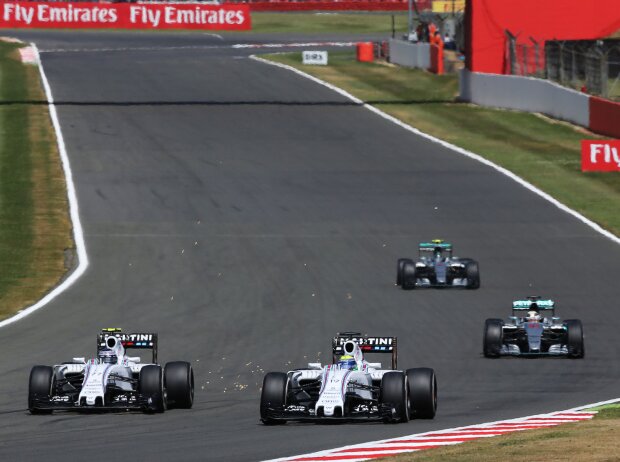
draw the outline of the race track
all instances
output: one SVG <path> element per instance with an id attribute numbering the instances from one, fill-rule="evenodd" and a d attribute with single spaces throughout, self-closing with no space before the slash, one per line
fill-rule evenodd
<path id="1" fill-rule="evenodd" d="M 414 135 L 318 85 L 286 71 L 247 59 L 249 51 L 228 47 L 252 36 L 217 37 L 195 34 L 11 33 L 37 42 L 56 102 L 74 175 L 90 265 L 83 278 L 44 309 L 0 331 L 0 460 L 66 460 L 69 454 L 80 459 L 256 461 L 389 437 L 564 409 L 620 396 L 620 348 L 617 341 L 620 247 L 496 171 Z M 261 426 L 258 419 L 259 391 L 264 371 L 283 370 L 317 359 L 329 360 L 330 338 L 340 329 L 398 336 L 400 367 L 431 366 L 439 379 L 439 407 L 436 419 L 399 425 L 370 424 Z M 195 408 L 156 415 L 128 414 L 30 416 L 25 408 L 29 368 L 93 354 L 98 329 L 118 326 L 127 330 L 160 332 L 160 361 L 190 360 L 195 368 L 197 386 Z M 583 319 L 587 352 L 584 360 L 488 360 L 480 356 L 484 318 L 508 316 L 511 299 L 532 294 L 556 299 L 561 317 Z M 477 291 L 422 290 L 408 293 L 394 287 L 396 258 L 415 255 L 417 241 L 440 237 L 452 241 L 458 255 L 476 258 L 481 264 L 482 288 Z M 256 42 L 279 38 L 257 37 Z"/>

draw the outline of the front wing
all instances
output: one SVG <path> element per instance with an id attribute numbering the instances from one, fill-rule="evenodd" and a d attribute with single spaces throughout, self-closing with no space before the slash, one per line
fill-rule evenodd
<path id="1" fill-rule="evenodd" d="M 282 408 L 268 408 L 266 411 L 266 417 L 274 420 L 287 421 L 309 422 L 326 421 L 384 421 L 393 419 L 396 414 L 395 408 L 385 404 L 377 405 L 375 411 L 367 410 L 369 411 L 352 412 L 346 415 L 334 417 L 335 416 L 317 416 L 312 409 L 305 406 L 297 406 L 293 405 Z"/>
<path id="2" fill-rule="evenodd" d="M 67 395 L 45 396 L 34 396 L 29 404 L 33 408 L 39 410 L 78 411 L 82 412 L 119 411 L 128 411 L 132 410 L 139 411 L 146 411 L 155 410 L 149 399 L 137 394 L 132 394 L 125 400 L 117 400 L 103 406 L 81 405 L 77 402 L 73 402 Z"/>

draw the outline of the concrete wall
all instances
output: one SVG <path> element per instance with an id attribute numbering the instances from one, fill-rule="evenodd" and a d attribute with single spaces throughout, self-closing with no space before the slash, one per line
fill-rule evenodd
<path id="1" fill-rule="evenodd" d="M 401 66 L 426 69 L 430 67 L 430 43 L 411 43 L 406 41 L 394 39 L 390 39 L 389 43 L 390 55 L 390 62 Z"/>
<path id="2" fill-rule="evenodd" d="M 547 80 L 528 77 L 494 74 L 475 73 L 463 68 L 460 74 L 460 99 L 484 106 L 520 110 L 528 112 L 539 112 L 561 120 L 565 120 L 588 128 L 590 124 L 589 103 L 589 95 L 563 87 Z"/>

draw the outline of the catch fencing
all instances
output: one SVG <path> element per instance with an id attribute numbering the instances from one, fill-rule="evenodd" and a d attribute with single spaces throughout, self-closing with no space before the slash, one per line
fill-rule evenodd
<path id="1" fill-rule="evenodd" d="M 548 79 L 577 90 L 594 95 L 613 100 L 620 101 L 620 40 L 616 39 L 600 40 L 579 40 L 565 41 L 555 40 L 539 41 L 531 37 L 525 40 L 506 31 L 507 40 L 506 61 L 507 66 L 506 73 L 512 75 L 529 76 Z"/>

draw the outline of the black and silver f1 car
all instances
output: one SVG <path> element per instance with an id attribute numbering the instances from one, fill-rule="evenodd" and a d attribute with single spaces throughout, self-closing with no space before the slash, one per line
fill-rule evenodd
<path id="1" fill-rule="evenodd" d="M 399 259 L 397 265 L 397 285 L 401 286 L 403 290 L 410 290 L 419 287 L 460 287 L 470 289 L 478 289 L 480 285 L 480 275 L 478 262 L 470 258 L 460 258 L 452 255 L 452 244 L 437 239 L 430 242 L 423 242 L 419 244 L 419 257 L 417 261 L 406 258 Z"/>
<path id="2" fill-rule="evenodd" d="M 260 407 L 261 420 L 265 424 L 277 424 L 292 420 L 298 421 L 337 420 L 377 420 L 387 422 L 406 422 L 413 418 L 431 419 L 435 417 L 437 402 L 437 385 L 433 368 L 416 368 L 403 371 L 397 370 L 397 337 L 370 337 L 351 332 L 337 334 L 332 341 L 333 363 L 323 366 L 319 363 L 309 363 L 307 368 L 296 369 L 288 372 L 270 372 L 264 377 Z M 368 362 L 364 358 L 364 353 L 391 353 L 391 369 L 382 369 L 381 364 Z"/>
<path id="3" fill-rule="evenodd" d="M 52 367 L 39 365 L 32 368 L 29 379 L 28 408 L 32 414 L 50 413 L 56 410 L 93 410 L 97 411 L 112 410 L 140 410 L 146 412 L 163 412 L 168 408 L 192 408 L 194 394 L 194 379 L 192 366 L 188 363 L 180 361 L 170 362 L 163 368 L 157 364 L 158 335 L 154 333 L 122 333 L 120 328 L 103 329 L 97 337 L 97 357 L 92 359 L 74 358 L 72 362 L 66 362 Z M 139 357 L 126 356 L 126 349 L 152 349 L 152 363 L 141 363 Z"/>
<path id="4" fill-rule="evenodd" d="M 506 323 L 500 319 L 487 319 L 484 328 L 483 352 L 485 357 L 513 356 L 563 356 L 571 358 L 583 358 L 585 353 L 582 324 L 580 320 L 566 320 L 562 322 L 559 317 L 555 317 L 555 303 L 551 300 L 542 300 L 537 296 L 532 296 L 524 300 L 513 301 L 513 314 Z"/>

